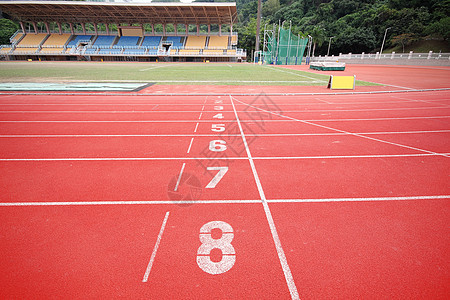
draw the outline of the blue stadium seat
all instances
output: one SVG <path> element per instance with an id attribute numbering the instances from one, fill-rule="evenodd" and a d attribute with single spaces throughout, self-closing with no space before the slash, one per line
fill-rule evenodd
<path id="1" fill-rule="evenodd" d="M 73 40 L 72 40 L 68 43 L 67 47 L 73 47 L 77 45 L 80 41 L 85 42 L 90 41 L 92 37 L 92 35 L 76 35 Z"/>
<path id="2" fill-rule="evenodd" d="M 138 43 L 140 38 L 139 36 L 122 36 L 114 47 L 120 47 L 132 49 L 133 48 L 138 47 Z"/>
<path id="3" fill-rule="evenodd" d="M 149 49 L 148 51 L 148 55 L 158 55 L 158 50 L 156 49 Z"/>
<path id="4" fill-rule="evenodd" d="M 146 50 L 145 48 L 140 48 L 142 49 L 125 49 L 123 54 L 128 55 L 141 55 L 145 54 Z"/>
<path id="5" fill-rule="evenodd" d="M 96 48 L 88 48 L 87 50 L 86 48 L 85 54 L 96 54 L 96 53 L 98 49 Z"/>
<path id="6" fill-rule="evenodd" d="M 107 48 L 111 47 L 111 46 L 114 41 L 116 37 L 117 36 L 105 36 L 99 35 L 96 40 L 94 44 L 94 46 L 98 46 L 100 48 Z"/>
<path id="7" fill-rule="evenodd" d="M 163 37 L 159 36 L 146 36 L 144 39 L 143 44 L 142 42 L 142 47 L 151 48 L 156 48 L 160 45 L 161 39 Z"/>
<path id="8" fill-rule="evenodd" d="M 183 44 L 181 41 L 181 37 L 172 36 L 168 36 L 166 39 L 167 42 L 172 43 L 172 48 L 176 48 L 175 49 L 179 48 L 183 48 L 184 45 Z"/>

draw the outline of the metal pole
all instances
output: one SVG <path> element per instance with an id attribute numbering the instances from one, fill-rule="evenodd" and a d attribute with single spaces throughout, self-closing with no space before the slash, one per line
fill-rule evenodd
<path id="1" fill-rule="evenodd" d="M 300 36 L 298 33 L 298 43 L 297 47 L 296 60 L 296 65 L 298 61 L 298 56 L 299 46 Z"/>
<path id="2" fill-rule="evenodd" d="M 265 56 L 264 55 L 264 54 L 266 50 L 266 28 L 267 24 L 268 23 L 264 24 L 264 29 L 263 44 L 263 48 L 262 53 L 263 55 L 263 59 L 262 63 L 264 63 Z"/>
<path id="3" fill-rule="evenodd" d="M 279 20 L 278 33 L 277 45 L 276 56 L 276 65 L 278 61 L 279 48 L 279 45 L 280 41 L 279 41 L 281 25 L 280 24 L 281 20 Z"/>
<path id="4" fill-rule="evenodd" d="M 287 51 L 286 62 L 286 66 L 288 63 L 289 55 L 290 45 L 290 41 L 291 27 L 292 23 L 291 25 L 291 20 L 290 22 L 289 32 L 288 39 Z"/>
<path id="5" fill-rule="evenodd" d="M 392 28 L 391 27 L 387 27 L 389 28 L 386 28 L 385 33 L 382 44 L 380 52 L 380 57 L 378 58 L 381 58 L 381 56 L 383 49 L 387 33 L 388 30 Z"/>
<path id="6" fill-rule="evenodd" d="M 260 36 L 260 32 L 261 14 L 261 0 L 258 0 L 257 17 L 257 23 L 256 36 L 256 40 L 255 51 L 259 51 Z"/>
<path id="7" fill-rule="evenodd" d="M 327 56 L 329 56 L 331 41 L 331 39 L 335 37 L 333 36 L 334 37 L 330 37 L 328 51 L 327 52 Z"/>
<path id="8" fill-rule="evenodd" d="M 306 61 L 307 63 L 305 64 L 309 64 L 311 57 L 310 58 L 311 53 L 312 39 L 312 38 L 309 34 L 308 37 L 308 44 L 309 42 L 308 49 L 308 53 Z"/>

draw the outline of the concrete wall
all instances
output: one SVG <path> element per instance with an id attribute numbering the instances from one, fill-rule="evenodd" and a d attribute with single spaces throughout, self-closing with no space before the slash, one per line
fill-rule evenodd
<path id="1" fill-rule="evenodd" d="M 343 62 L 347 64 L 363 64 L 386 65 L 409 65 L 430 66 L 450 66 L 450 60 L 446 59 L 388 59 L 340 59 L 336 59 L 340 62 Z"/>

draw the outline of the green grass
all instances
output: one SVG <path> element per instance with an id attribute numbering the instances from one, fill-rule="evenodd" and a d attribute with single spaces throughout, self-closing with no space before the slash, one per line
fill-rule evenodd
<path id="1" fill-rule="evenodd" d="M 284 85 L 309 86 L 326 85 L 330 76 L 302 71 L 281 68 L 270 66 L 263 66 L 250 64 L 200 63 L 149 63 L 71 62 L 0 62 L 0 82 L 66 82 L 89 81 L 99 82 L 106 81 L 112 82 L 116 81 L 129 82 L 154 82 L 158 84 L 191 84 L 214 85 Z M 357 81 L 357 85 L 375 85 L 372 83 Z"/>

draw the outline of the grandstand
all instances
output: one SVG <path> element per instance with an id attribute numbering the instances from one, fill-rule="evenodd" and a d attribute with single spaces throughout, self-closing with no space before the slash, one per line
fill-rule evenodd
<path id="1" fill-rule="evenodd" d="M 232 29 L 237 17 L 236 3 L 138 3 L 91 2 L 71 1 L 64 2 L 58 1 L 0 1 L 0 10 L 20 23 L 21 27 L 10 39 L 11 44 L 0 46 L 0 58 L 7 60 L 37 59 L 42 60 L 95 60 L 182 61 L 218 61 L 230 62 L 246 60 L 246 52 L 237 48 L 238 35 Z M 45 24 L 46 31 L 41 29 L 37 24 Z M 211 32 L 212 25 L 220 30 Z M 50 23 L 58 25 L 51 27 Z"/>

